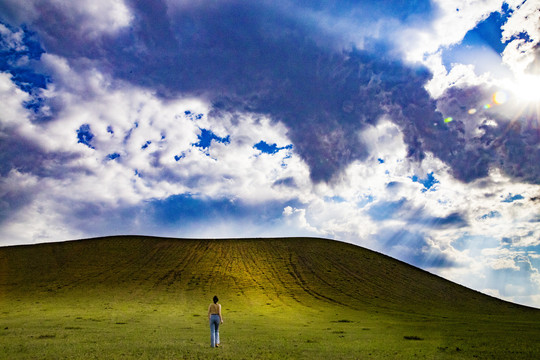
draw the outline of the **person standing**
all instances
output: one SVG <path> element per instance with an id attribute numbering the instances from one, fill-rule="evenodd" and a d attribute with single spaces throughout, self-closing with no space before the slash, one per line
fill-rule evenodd
<path id="1" fill-rule="evenodd" d="M 220 347 L 219 329 L 219 325 L 223 323 L 223 320 L 221 310 L 221 304 L 218 303 L 219 300 L 217 296 L 213 296 L 213 303 L 209 305 L 208 312 L 208 318 L 210 323 L 211 339 L 211 347 Z"/>

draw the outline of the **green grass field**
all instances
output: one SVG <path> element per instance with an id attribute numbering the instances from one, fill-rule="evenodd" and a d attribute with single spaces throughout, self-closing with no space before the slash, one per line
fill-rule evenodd
<path id="1" fill-rule="evenodd" d="M 540 359 L 540 311 L 501 301 L 470 290 L 388 257 L 359 247 L 334 241 L 308 238 L 241 240 L 182 240 L 144 237 L 113 237 L 62 243 L 0 248 L 0 359 L 262 359 L 407 359 L 416 358 L 439 359 Z M 207 310 L 212 296 L 218 294 L 225 322 L 220 329 L 222 348 L 210 349 Z"/>

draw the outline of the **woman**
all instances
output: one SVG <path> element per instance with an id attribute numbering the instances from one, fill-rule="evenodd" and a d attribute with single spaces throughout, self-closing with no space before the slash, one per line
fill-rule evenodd
<path id="1" fill-rule="evenodd" d="M 211 347 L 220 347 L 219 332 L 219 325 L 223 323 L 223 320 L 221 312 L 221 305 L 217 302 L 219 301 L 217 296 L 213 296 L 213 304 L 210 304 L 208 311 L 208 317 L 210 322 L 211 340 Z"/>

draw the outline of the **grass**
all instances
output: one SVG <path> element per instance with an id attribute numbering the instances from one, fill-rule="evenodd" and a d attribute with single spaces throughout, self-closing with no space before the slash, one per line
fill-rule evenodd
<path id="1" fill-rule="evenodd" d="M 180 240 L 142 237 L 115 237 L 53 244 L 0 248 L 0 359 L 197 359 L 210 357 L 224 359 L 330 359 L 409 359 L 415 357 L 433 359 L 470 359 L 474 358 L 521 359 L 540 358 L 540 311 L 504 302 L 467 289 L 383 255 L 352 245 L 320 239 L 208 240 Z M 210 349 L 206 311 L 214 294 L 220 297 L 225 321 L 220 330 L 223 347 Z"/>

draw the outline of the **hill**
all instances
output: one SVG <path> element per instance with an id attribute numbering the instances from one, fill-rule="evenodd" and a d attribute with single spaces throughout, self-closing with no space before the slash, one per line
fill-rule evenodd
<path id="1" fill-rule="evenodd" d="M 214 293 L 220 297 L 226 322 L 222 328 L 224 346 L 217 355 L 223 358 L 409 358 L 415 355 L 440 358 L 506 357 L 511 358 L 536 358 L 540 353 L 536 340 L 540 334 L 540 311 L 499 300 L 471 290 L 381 254 L 350 244 L 315 238 L 196 240 L 125 236 L 29 246 L 0 248 L 0 305 L 3 309 L 0 325 L 0 342 L 6 343 L 0 358 L 34 358 L 87 358 L 92 355 L 109 358 L 196 358 L 208 356 L 207 340 L 206 309 Z"/>

